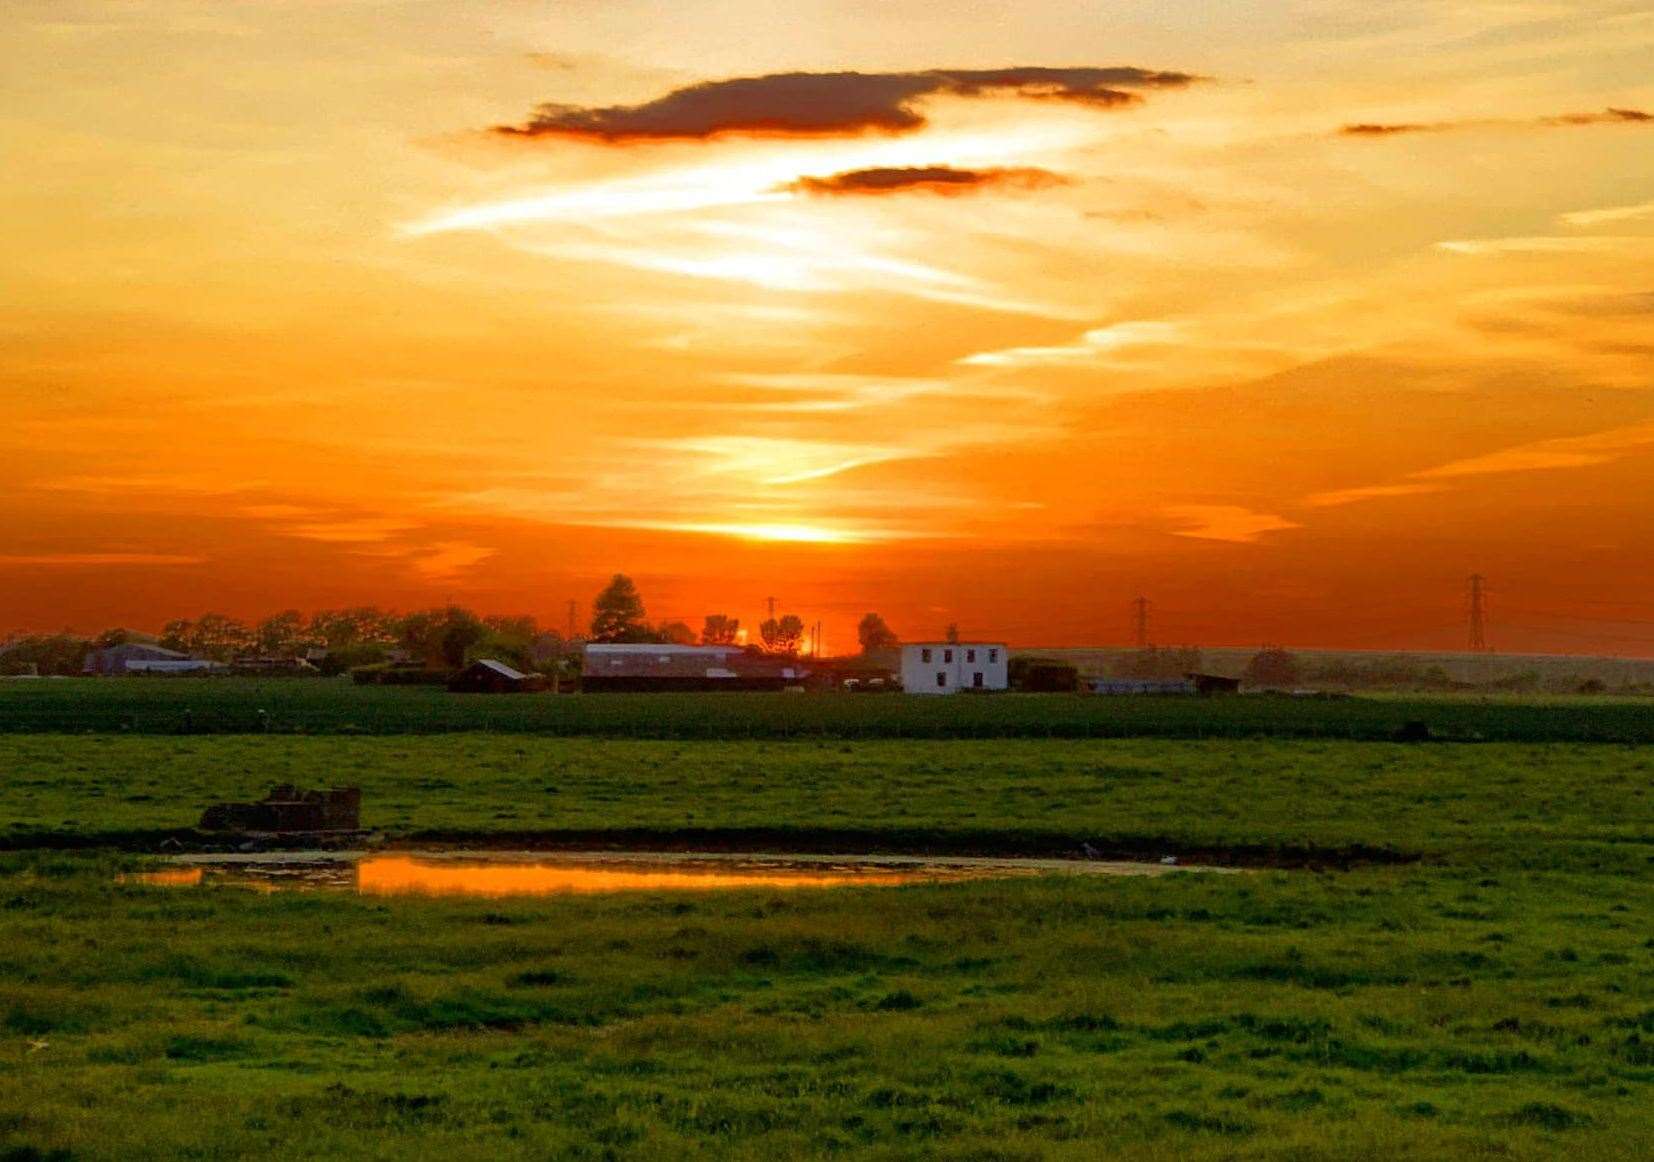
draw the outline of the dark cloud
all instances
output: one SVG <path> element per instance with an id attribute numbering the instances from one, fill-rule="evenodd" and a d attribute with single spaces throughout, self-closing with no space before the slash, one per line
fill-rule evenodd
<path id="1" fill-rule="evenodd" d="M 1338 132 L 1343 135 L 1375 137 L 1405 134 L 1441 132 L 1454 130 L 1506 126 L 1563 127 L 1654 122 L 1654 115 L 1638 109 L 1612 107 L 1598 112 L 1563 114 L 1528 120 L 1490 119 L 1470 119 L 1450 121 L 1402 123 L 1356 123 L 1343 125 Z"/>
<path id="2" fill-rule="evenodd" d="M 1346 124 L 1339 129 L 1341 134 L 1353 136 L 1381 136 L 1440 131 L 1477 124 L 1473 122 L 1454 123 L 1449 121 L 1435 123 L 1364 123 Z"/>
<path id="3" fill-rule="evenodd" d="M 1641 123 L 1654 122 L 1654 114 L 1635 109 L 1612 107 L 1600 112 L 1572 114 L 1567 114 L 1545 119 L 1545 123 L 1560 126 L 1623 123 Z"/>
<path id="4" fill-rule="evenodd" d="M 1050 171 L 1033 167 L 974 169 L 965 169 L 946 166 L 884 167 L 853 170 L 822 177 L 804 176 L 783 187 L 794 192 L 829 196 L 894 194 L 908 192 L 925 192 L 948 195 L 966 193 L 992 186 L 1031 189 L 1063 184 L 1068 180 Z"/>
<path id="5" fill-rule="evenodd" d="M 561 136 L 609 142 L 703 139 L 726 134 L 767 135 L 846 135 L 868 132 L 902 133 L 922 128 L 926 120 L 914 106 L 921 98 L 941 94 L 975 97 L 1003 94 L 1113 109 L 1141 100 L 1135 89 L 1182 87 L 1198 79 L 1190 74 L 1123 67 L 1099 68 L 1018 67 L 981 70 L 936 70 L 894 73 L 785 73 L 698 83 L 638 105 L 597 107 L 545 104 L 521 125 L 494 127 L 496 133 L 519 137 Z"/>

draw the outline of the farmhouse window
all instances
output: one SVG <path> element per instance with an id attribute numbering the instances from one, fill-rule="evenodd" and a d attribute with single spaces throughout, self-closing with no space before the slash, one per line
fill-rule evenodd
<path id="1" fill-rule="evenodd" d="M 923 663 L 930 663 L 932 660 L 932 650 L 928 648 L 923 648 L 921 652 L 921 659 Z"/>
<path id="2" fill-rule="evenodd" d="M 976 660 L 976 649 L 968 649 L 966 652 L 966 661 L 973 664 Z"/>
<path id="3" fill-rule="evenodd" d="M 989 663 L 997 663 L 998 659 L 998 649 L 990 649 L 988 659 Z"/>
<path id="4" fill-rule="evenodd" d="M 946 672 L 944 671 L 936 671 L 936 686 L 945 688 L 947 683 Z"/>
<path id="5" fill-rule="evenodd" d="M 945 649 L 943 660 L 946 663 L 952 663 L 954 651 L 950 649 Z"/>
<path id="6" fill-rule="evenodd" d="M 973 687 L 981 689 L 984 685 L 984 676 L 982 672 L 978 671 L 973 673 Z"/>

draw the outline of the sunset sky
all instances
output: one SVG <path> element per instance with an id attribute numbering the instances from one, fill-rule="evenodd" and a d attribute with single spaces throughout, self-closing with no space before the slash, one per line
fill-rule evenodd
<path id="1" fill-rule="evenodd" d="M 1125 642 L 1133 596 L 1149 595 L 1161 643 L 1460 648 L 1467 575 L 1489 576 L 1491 644 L 1500 649 L 1654 655 L 1654 9 L 1644 0 L 1305 2 L 632 2 L 13 0 L 0 8 L 0 210 L 8 227 L 0 265 L 0 630 L 155 626 L 211 609 L 241 617 L 366 601 L 403 609 L 449 601 L 561 623 L 616 570 L 635 576 L 652 618 L 761 617 L 765 597 L 825 626 L 828 649 L 851 647 L 858 616 L 879 609 L 904 638 L 963 632 L 1027 645 Z"/>

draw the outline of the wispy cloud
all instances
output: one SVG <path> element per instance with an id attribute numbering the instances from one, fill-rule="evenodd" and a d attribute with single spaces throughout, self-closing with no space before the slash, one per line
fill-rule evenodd
<path id="1" fill-rule="evenodd" d="M 1013 366 L 1035 364 L 1054 364 L 1088 361 L 1110 353 L 1134 347 L 1172 344 L 1179 341 L 1182 331 L 1178 324 L 1162 321 L 1128 321 L 1086 331 L 1074 344 L 1018 347 L 976 353 L 962 357 L 956 362 L 970 366 Z"/>
<path id="2" fill-rule="evenodd" d="M 1001 95 L 1106 108 L 1130 105 L 1141 99 L 1134 90 L 1185 86 L 1198 79 L 1190 74 L 1127 67 L 1079 68 L 1014 67 L 976 70 L 943 69 L 888 73 L 783 73 L 704 82 L 677 89 L 642 104 L 607 106 L 541 105 L 525 123 L 494 127 L 495 133 L 516 138 L 565 137 L 613 144 L 670 140 L 704 140 L 726 135 L 834 136 L 873 132 L 906 134 L 927 124 L 916 103 L 930 96 L 980 97 Z"/>
<path id="3" fill-rule="evenodd" d="M 1537 441 L 1447 463 L 1408 474 L 1404 482 L 1356 487 L 1313 494 L 1301 501 L 1307 507 L 1326 508 L 1375 499 L 1431 494 L 1445 491 L 1446 482 L 1491 475 L 1586 468 L 1609 463 L 1647 448 L 1654 448 L 1654 422 L 1623 427 L 1583 436 Z"/>
<path id="4" fill-rule="evenodd" d="M 1654 115 L 1639 109 L 1618 107 L 1611 107 L 1600 111 L 1572 113 L 1524 119 L 1502 118 L 1474 118 L 1417 122 L 1362 122 L 1345 124 L 1337 131 L 1344 136 L 1378 138 L 1402 135 L 1436 133 L 1483 128 L 1518 127 L 1554 128 L 1620 124 L 1624 125 L 1654 123 Z"/>
<path id="5" fill-rule="evenodd" d="M 177 554 L 114 552 L 86 552 L 81 553 L 0 554 L 0 567 L 54 568 L 185 566 L 205 563 L 205 557 Z"/>
<path id="6" fill-rule="evenodd" d="M 1546 254 L 1611 253 L 1639 240 L 1618 237 L 1541 235 L 1497 238 L 1446 240 L 1436 243 L 1436 249 L 1473 256 L 1515 254 Z"/>
<path id="7" fill-rule="evenodd" d="M 1032 391 L 984 383 L 925 377 L 879 376 L 831 373 L 791 373 L 773 374 L 733 373 L 723 376 L 720 381 L 734 387 L 753 389 L 782 398 L 732 405 L 741 410 L 784 413 L 840 413 L 896 407 L 908 402 L 926 399 L 977 400 L 1035 400 L 1040 397 Z"/>
<path id="8" fill-rule="evenodd" d="M 1586 467 L 1610 462 L 1637 450 L 1654 446 L 1654 422 L 1614 429 L 1585 436 L 1539 441 L 1453 462 L 1412 474 L 1413 478 L 1423 480 L 1439 480 L 1493 474 Z"/>
<path id="9" fill-rule="evenodd" d="M 38 481 L 31 486 L 41 490 L 114 496 L 131 495 L 225 496 L 256 489 L 268 482 L 261 480 L 229 480 L 221 473 L 206 472 L 196 473 L 179 473 L 77 474 Z"/>
<path id="10" fill-rule="evenodd" d="M 413 557 L 411 563 L 414 571 L 429 580 L 446 580 L 456 578 L 475 565 L 496 555 L 496 549 L 462 541 L 441 541 L 431 546 L 430 551 Z"/>
<path id="11" fill-rule="evenodd" d="M 949 196 L 971 193 L 991 188 L 1036 189 L 1065 184 L 1067 179 L 1051 171 L 1036 167 L 1017 167 L 970 169 L 941 165 L 918 167 L 876 167 L 846 171 L 822 177 L 805 176 L 787 184 L 785 189 L 815 196 L 877 196 L 919 192 Z"/>
<path id="12" fill-rule="evenodd" d="M 742 476 L 762 485 L 788 485 L 827 478 L 866 466 L 934 455 L 926 449 L 896 445 L 860 445 L 808 440 L 745 436 L 718 437 L 644 442 L 641 447 L 667 452 L 679 458 L 688 457 L 686 468 L 712 474 Z"/>
<path id="13" fill-rule="evenodd" d="M 1336 507 L 1364 501 L 1434 493 L 1443 490 L 1441 485 L 1418 483 L 1364 486 L 1323 492 L 1310 495 L 1302 501 L 1305 506 L 1319 508 Z"/>
<path id="14" fill-rule="evenodd" d="M 634 519 L 611 519 L 600 522 L 601 527 L 642 529 L 656 531 L 714 535 L 754 541 L 833 545 L 848 545 L 910 538 L 921 535 L 912 530 L 823 523 L 710 522 Z"/>
<path id="15" fill-rule="evenodd" d="M 415 523 L 400 518 L 366 517 L 299 523 L 285 526 L 278 530 L 292 537 L 326 543 L 347 544 L 366 544 L 382 542 L 418 527 Z"/>
<path id="16" fill-rule="evenodd" d="M 1654 218 L 1654 200 L 1637 204 L 1568 212 L 1559 216 L 1559 221 L 1567 226 L 1586 227 Z"/>
<path id="17" fill-rule="evenodd" d="M 1238 543 L 1255 543 L 1266 533 L 1303 527 L 1297 523 L 1279 515 L 1254 511 L 1244 507 L 1229 505 L 1182 505 L 1165 507 L 1161 512 L 1178 526 L 1170 530 L 1175 536 Z"/>

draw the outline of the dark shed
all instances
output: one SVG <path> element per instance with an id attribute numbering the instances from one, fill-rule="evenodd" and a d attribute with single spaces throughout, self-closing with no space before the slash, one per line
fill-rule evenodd
<path id="1" fill-rule="evenodd" d="M 538 675 L 524 674 L 494 659 L 480 659 L 455 674 L 448 682 L 448 691 L 462 693 L 509 693 L 542 690 L 545 686 L 545 679 Z"/>

